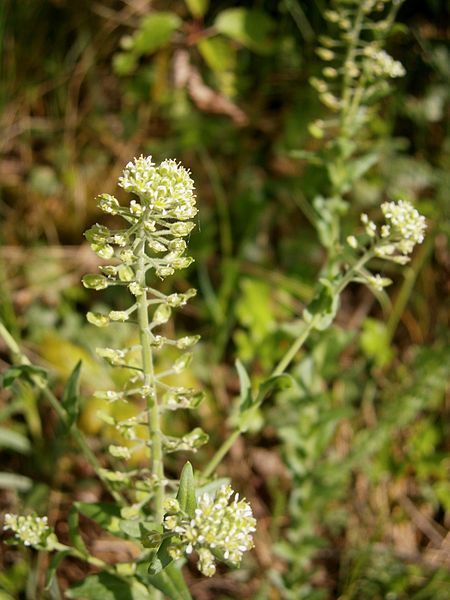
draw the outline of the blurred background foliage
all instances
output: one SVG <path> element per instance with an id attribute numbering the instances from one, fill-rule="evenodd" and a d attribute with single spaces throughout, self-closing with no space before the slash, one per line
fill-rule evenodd
<path id="1" fill-rule="evenodd" d="M 271 370 L 286 350 L 305 302 L 309 301 L 325 254 L 311 221 L 311 200 L 328 185 L 326 168 L 306 162 L 297 151 L 316 151 L 321 143 L 308 133 L 308 124 L 325 113 L 308 81 L 322 66 L 314 51 L 320 34 L 328 33 L 325 0 L 184 1 L 118 0 L 4 0 L 0 3 L 1 69 L 0 106 L 0 214 L 0 318 L 34 361 L 51 370 L 58 391 L 78 360 L 83 359 L 82 386 L 84 402 L 80 423 L 100 457 L 115 433 L 107 423 L 111 406 L 91 395 L 122 375 L 106 369 L 95 356 L 95 346 L 133 344 L 125 326 L 117 329 L 120 339 L 85 323 L 85 311 L 99 308 L 99 299 L 79 285 L 82 274 L 94 270 L 98 260 L 83 242 L 82 232 L 100 217 L 93 198 L 101 192 L 114 193 L 117 177 L 127 160 L 144 152 L 157 158 L 176 157 L 193 171 L 201 214 L 191 240 L 196 263 L 172 284 L 180 291 L 194 284 L 200 293 L 178 320 L 179 331 L 203 334 L 188 382 L 205 388 L 209 397 L 200 412 L 203 428 L 211 433 L 211 446 L 194 460 L 200 465 L 227 435 L 227 417 L 240 387 L 233 363 L 238 357 L 255 378 Z M 385 268 L 395 284 L 389 289 L 391 303 L 381 307 L 366 288 L 351 288 L 345 295 L 334 327 L 312 338 L 292 369 L 299 386 L 275 395 L 254 417 L 248 437 L 235 444 L 223 469 L 252 503 L 259 523 L 255 552 L 239 573 L 223 572 L 208 582 L 188 573 L 195 599 L 447 599 L 450 595 L 450 517 L 448 383 L 450 356 L 448 342 L 449 129 L 448 124 L 450 65 L 448 6 L 443 0 L 405 1 L 389 41 L 389 51 L 404 64 L 407 71 L 369 125 L 368 137 L 376 138 L 381 157 L 347 195 L 352 204 L 343 226 L 351 233 L 361 210 L 369 211 L 385 199 L 401 197 L 415 202 L 429 218 L 429 235 L 406 270 Z M 14 401 L 6 390 L 0 395 L 0 509 L 11 510 L 18 503 L 49 514 L 61 539 L 68 535 L 63 523 L 72 501 L 108 499 L 86 464 L 71 448 L 48 406 L 27 383 L 16 383 Z M 0 599 L 40 597 L 45 557 L 4 547 L 1 554 Z M 117 562 L 128 550 L 86 522 L 85 537 L 98 555 Z M 62 589 L 87 574 L 82 564 L 69 560 L 58 569 Z M 125 298 L 108 290 L 100 301 L 120 309 Z M 193 423 L 169 424 L 179 434 Z M 2 347 L 2 371 L 11 360 Z M 134 406 L 113 407 L 133 415 Z"/>

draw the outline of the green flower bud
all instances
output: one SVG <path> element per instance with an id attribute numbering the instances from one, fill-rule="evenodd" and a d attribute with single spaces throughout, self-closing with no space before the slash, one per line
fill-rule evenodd
<path id="1" fill-rule="evenodd" d="M 157 276 L 163 279 L 171 275 L 175 272 L 173 268 L 172 267 L 164 266 L 158 266 L 155 271 Z"/>
<path id="2" fill-rule="evenodd" d="M 101 290 L 107 288 L 109 284 L 109 280 L 105 277 L 101 275 L 92 274 L 88 274 L 82 278 L 82 282 L 85 287 L 89 289 Z"/>
<path id="3" fill-rule="evenodd" d="M 178 223 L 174 223 L 170 226 L 170 230 L 172 234 L 178 237 L 184 237 L 188 235 L 193 229 L 195 227 L 194 223 L 190 222 L 176 222 Z"/>
<path id="4" fill-rule="evenodd" d="M 124 264 L 131 265 L 136 261 L 136 257 L 131 249 L 125 249 L 119 252 L 119 257 L 120 259 Z"/>
<path id="5" fill-rule="evenodd" d="M 100 271 L 108 277 L 112 278 L 116 276 L 118 271 L 118 267 L 111 265 L 104 265 L 106 266 L 101 266 L 99 267 Z"/>
<path id="6" fill-rule="evenodd" d="M 154 239 L 149 239 L 148 242 L 148 247 L 152 250 L 156 252 L 163 252 L 167 250 L 166 246 L 160 242 Z"/>
<path id="7" fill-rule="evenodd" d="M 123 264 L 119 266 L 117 270 L 120 281 L 125 282 L 130 282 L 134 279 L 135 275 L 134 271 L 133 270 L 130 266 Z"/>
<path id="8" fill-rule="evenodd" d="M 105 259 L 109 259 L 113 257 L 114 255 L 114 249 L 111 245 L 107 244 L 91 244 L 91 247 L 94 252 L 101 258 Z"/>
<path id="9" fill-rule="evenodd" d="M 105 212 L 114 215 L 118 214 L 120 206 L 118 200 L 114 196 L 107 194 L 101 194 L 98 198 L 98 207 Z"/>
<path id="10" fill-rule="evenodd" d="M 193 355 L 192 353 L 185 353 L 175 361 L 172 367 L 173 371 L 176 373 L 180 373 L 188 367 L 192 361 Z"/>
<path id="11" fill-rule="evenodd" d="M 194 261 L 195 260 L 191 257 L 181 257 L 174 259 L 171 263 L 174 269 L 184 269 L 190 266 Z"/>
<path id="12" fill-rule="evenodd" d="M 144 293 L 144 289 L 136 282 L 134 281 L 129 284 L 128 288 L 130 292 L 130 293 L 137 297 L 138 296 L 142 295 Z"/>
<path id="13" fill-rule="evenodd" d="M 186 336 L 181 338 L 176 341 L 176 344 L 177 348 L 182 349 L 186 349 L 194 345 L 200 340 L 200 336 L 198 335 L 194 335 L 190 336 Z"/>
<path id="14" fill-rule="evenodd" d="M 105 327 L 109 324 L 110 320 L 108 316 L 100 313 L 88 312 L 86 316 L 88 322 L 98 327 Z"/>
<path id="15" fill-rule="evenodd" d="M 157 325 L 164 324 L 170 319 L 171 315 L 171 309 L 169 305 L 165 304 L 160 304 L 153 314 L 152 322 Z"/>

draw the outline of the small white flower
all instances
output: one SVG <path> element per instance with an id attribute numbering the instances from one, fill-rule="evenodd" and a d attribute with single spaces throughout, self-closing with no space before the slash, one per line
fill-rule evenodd
<path id="1" fill-rule="evenodd" d="M 36 547 L 44 544 L 51 530 L 48 525 L 48 520 L 46 516 L 42 517 L 39 517 L 34 514 L 25 516 L 6 513 L 4 519 L 3 529 L 6 531 L 11 531 L 15 533 L 15 538 L 26 546 L 31 546 Z"/>

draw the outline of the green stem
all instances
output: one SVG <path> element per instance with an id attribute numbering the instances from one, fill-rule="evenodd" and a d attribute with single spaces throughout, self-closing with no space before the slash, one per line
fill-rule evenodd
<path id="1" fill-rule="evenodd" d="M 342 101 L 341 124 L 341 136 L 346 138 L 346 132 L 348 111 L 350 107 L 351 103 L 352 86 L 350 84 L 350 77 L 348 71 L 345 67 L 345 63 L 353 62 L 358 43 L 362 25 L 364 12 L 363 9 L 365 3 L 361 2 L 358 9 L 352 29 L 351 39 L 348 48 L 344 63 L 345 72 L 342 84 Z"/>
<path id="2" fill-rule="evenodd" d="M 152 473 L 156 479 L 155 508 L 155 519 L 158 524 L 163 522 L 163 506 L 165 494 L 164 483 L 164 470 L 162 444 L 162 436 L 160 420 L 160 409 L 158 403 L 154 372 L 153 359 L 147 301 L 147 293 L 145 292 L 137 297 L 138 313 L 138 319 L 141 347 L 142 364 L 144 376 L 144 386 L 148 386 L 151 391 L 147 396 L 147 406 L 152 459 Z M 143 239 L 138 249 L 137 281 L 142 289 L 146 290 L 145 247 L 145 239 Z"/>
<path id="3" fill-rule="evenodd" d="M 363 255 L 353 266 L 349 268 L 347 272 L 342 278 L 335 290 L 336 294 L 340 294 L 354 278 L 355 274 L 359 272 L 364 266 L 374 255 L 372 250 L 367 250 Z"/>
<path id="4" fill-rule="evenodd" d="M 206 478 L 210 477 L 214 472 L 222 460 L 229 451 L 242 432 L 240 429 L 235 429 L 230 435 L 223 443 L 209 462 L 203 472 L 203 477 Z"/>
<path id="5" fill-rule="evenodd" d="M 119 504 L 124 504 L 124 500 L 122 496 L 112 488 L 110 482 L 103 476 L 100 464 L 92 450 L 90 448 L 83 433 L 74 426 L 71 430 L 71 434 L 98 477 L 101 480 L 112 496 Z M 47 387 L 47 383 L 38 377 L 32 376 L 32 380 L 55 411 L 63 423 L 66 423 L 68 416 L 66 411 L 52 391 Z M 0 323 L 0 335 L 4 340 L 13 355 L 16 362 L 23 365 L 30 365 L 31 363 L 27 356 L 21 350 L 19 346 L 1 321 Z"/>
<path id="6" fill-rule="evenodd" d="M 314 319 L 308 324 L 306 326 L 298 338 L 293 343 L 281 360 L 272 372 L 270 377 L 280 375 L 286 370 L 293 359 L 305 342 L 314 326 L 316 320 Z M 217 467 L 229 451 L 235 442 L 241 434 L 241 430 L 237 427 L 223 443 L 209 462 L 203 472 L 203 477 L 208 478 L 213 474 Z M 261 398 L 257 398 L 255 402 L 257 403 Z"/>
<path id="7" fill-rule="evenodd" d="M 433 246 L 433 236 L 429 235 L 426 239 L 425 243 L 420 249 L 414 262 L 404 273 L 404 280 L 399 292 L 395 300 L 393 308 L 387 323 L 387 335 L 390 342 L 394 336 L 410 297 L 416 280 Z"/>
<path id="8" fill-rule="evenodd" d="M 271 377 L 275 376 L 280 375 L 285 372 L 287 368 L 297 353 L 301 348 L 305 342 L 315 325 L 316 320 L 317 319 L 313 318 L 310 323 L 306 324 L 306 326 L 303 330 L 301 334 L 294 341 L 290 347 L 271 374 Z"/>

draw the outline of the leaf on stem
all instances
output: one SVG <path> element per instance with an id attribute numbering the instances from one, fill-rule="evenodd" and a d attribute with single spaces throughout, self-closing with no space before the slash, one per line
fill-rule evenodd
<path id="1" fill-rule="evenodd" d="M 6 370 L 2 376 L 2 384 L 4 388 L 10 387 L 16 379 L 21 378 L 31 383 L 37 383 L 43 386 L 48 378 L 47 370 L 33 365 L 24 364 L 22 365 L 16 365 Z"/>
<path id="2" fill-rule="evenodd" d="M 67 415 L 66 427 L 69 429 L 73 426 L 78 417 L 79 409 L 79 380 L 82 363 L 80 359 L 76 365 L 71 374 L 65 386 L 61 401 L 62 406 L 66 409 Z"/>
<path id="3" fill-rule="evenodd" d="M 191 464 L 188 460 L 184 466 L 181 473 L 179 487 L 177 495 L 177 499 L 180 505 L 181 510 L 187 513 L 191 517 L 193 517 L 197 504 L 196 501 L 196 490 L 193 469 Z"/>

